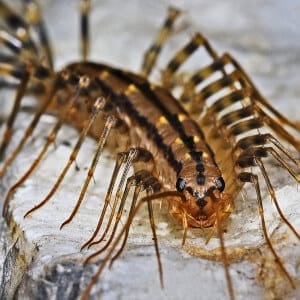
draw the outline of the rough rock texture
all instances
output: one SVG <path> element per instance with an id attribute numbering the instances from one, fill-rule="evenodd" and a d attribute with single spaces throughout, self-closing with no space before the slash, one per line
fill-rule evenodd
<path id="1" fill-rule="evenodd" d="M 102 155 L 95 179 L 79 213 L 71 224 L 60 231 L 59 226 L 68 216 L 77 198 L 95 146 L 91 139 L 86 142 L 78 160 L 79 171 L 72 168 L 64 183 L 48 205 L 44 207 L 27 219 L 23 219 L 24 213 L 45 196 L 68 158 L 71 148 L 65 142 L 75 145 L 77 133 L 72 129 L 65 127 L 59 135 L 55 148 L 51 148 L 40 167 L 14 195 L 11 202 L 8 229 L 2 219 L 0 226 L 0 272 L 1 278 L 0 299 L 76 299 L 84 289 L 97 267 L 96 263 L 83 268 L 82 262 L 94 249 L 80 253 L 80 247 L 89 237 L 93 231 L 112 170 L 113 161 L 107 152 Z M 299 119 L 299 85 L 300 74 L 299 3 L 295 0 L 280 2 L 258 0 L 254 1 L 214 1 L 212 5 L 206 1 L 172 1 L 186 12 L 177 33 L 163 53 L 153 77 L 154 81 L 170 56 L 196 31 L 204 33 L 219 52 L 230 52 L 236 57 L 249 73 L 263 93 L 281 111 L 285 113 L 292 119 Z M 155 213 L 164 272 L 165 288 L 160 288 L 156 260 L 146 213 L 142 211 L 135 219 L 126 251 L 110 270 L 106 270 L 92 292 L 91 299 L 224 299 L 227 295 L 226 282 L 218 248 L 219 244 L 215 237 L 205 246 L 208 231 L 190 230 L 185 248 L 181 248 L 182 229 L 168 214 L 165 206 L 160 210 L 157 205 Z M 236 210 L 226 225 L 225 239 L 231 264 L 230 269 L 237 299 L 296 299 L 300 297 L 300 282 L 296 281 L 297 288 L 293 291 L 276 267 L 262 236 L 254 193 L 248 186 L 245 190 L 247 200 L 238 199 Z M 148 47 L 165 15 L 167 3 L 148 1 L 110 1 L 97 2 L 92 17 L 92 59 L 138 71 L 143 50 Z M 76 1 L 47 1 L 44 5 L 46 19 L 53 41 L 57 68 L 78 58 L 78 19 Z M 264 190 L 265 215 L 272 241 L 293 278 L 300 278 L 300 255 L 299 242 L 281 222 Z M 300 231 L 299 189 L 286 172 L 278 172 L 278 166 L 272 164 L 268 168 L 277 191 L 278 200 L 290 222 Z M 45 116 L 33 138 L 1 181 L 1 196 L 18 179 L 35 158 L 54 119 Z M 8 153 L 16 145 L 29 119 L 29 115 L 20 114 L 17 124 L 17 131 Z"/>

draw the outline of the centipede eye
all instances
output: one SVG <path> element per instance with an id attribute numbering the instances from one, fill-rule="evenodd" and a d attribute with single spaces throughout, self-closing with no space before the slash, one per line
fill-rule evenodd
<path id="1" fill-rule="evenodd" d="M 216 186 L 219 191 L 219 192 L 223 192 L 225 188 L 225 183 L 223 178 L 221 177 L 220 177 L 216 179 L 215 182 Z"/>
<path id="2" fill-rule="evenodd" d="M 184 179 L 180 178 L 178 178 L 176 183 L 176 187 L 177 191 L 182 192 L 184 190 L 186 183 Z"/>

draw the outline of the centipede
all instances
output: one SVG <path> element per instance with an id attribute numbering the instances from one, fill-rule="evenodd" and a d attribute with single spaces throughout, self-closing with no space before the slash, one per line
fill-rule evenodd
<path id="1" fill-rule="evenodd" d="M 300 158 L 300 125 L 275 108 L 271 100 L 266 98 L 236 58 L 228 52 L 218 53 L 213 42 L 198 31 L 188 35 L 184 24 L 179 25 L 189 14 L 183 9 L 170 7 L 161 12 L 161 25 L 152 33 L 153 39 L 148 41 L 140 58 L 140 66 L 136 72 L 101 61 L 101 49 L 93 50 L 94 27 L 90 25 L 96 1 L 78 0 L 80 58 L 67 61 L 63 67 L 57 68 L 54 57 L 55 39 L 50 39 L 43 9 L 36 0 L 22 0 L 19 5 L 0 1 L 0 68 L 1 92 L 11 104 L 11 110 L 1 122 L 0 151 L 0 169 L 1 185 L 6 185 L 2 213 L 19 253 L 18 259 L 26 265 L 20 275 L 2 281 L 10 288 L 2 288 L 1 299 L 22 298 L 26 289 L 21 283 L 26 271 L 34 266 L 36 259 L 21 248 L 20 241 L 30 234 L 42 237 L 43 241 L 34 241 L 34 252 L 41 253 L 53 243 L 53 250 L 60 252 L 73 236 L 75 223 L 79 223 L 77 230 L 82 232 L 67 262 L 54 270 L 58 278 L 62 267 L 74 274 L 74 282 L 68 282 L 63 291 L 56 291 L 56 299 L 74 298 L 87 299 L 109 298 L 109 293 L 113 291 L 115 298 L 142 298 L 137 292 L 140 278 L 155 273 L 155 279 L 150 278 L 143 298 L 164 298 L 169 290 L 179 287 L 170 297 L 180 299 L 187 297 L 194 299 L 220 298 L 237 299 L 244 297 L 278 299 L 293 297 L 299 293 L 299 206 Z M 239 285 L 247 275 L 268 291 L 265 295 L 249 293 L 252 287 L 244 288 Z M 119 277 L 119 285 L 132 282 L 125 295 L 111 282 L 105 287 L 105 279 L 110 273 Z M 57 239 L 64 232 L 68 232 L 57 242 L 42 234 L 46 222 L 55 224 Z M 223 281 L 222 294 L 215 294 L 211 290 Z M 175 47 L 173 42 L 184 33 L 185 37 L 180 45 Z M 129 52 L 136 46 L 125 43 L 122 47 Z M 17 201 L 17 197 L 32 198 L 32 201 Z M 57 211 L 62 211 L 63 219 L 56 219 Z M 259 224 L 255 230 L 250 226 L 254 220 Z M 254 235 L 256 246 L 248 246 Z M 37 218 L 41 225 L 30 225 Z M 170 270 L 170 263 L 180 270 Z M 26 195 L 26 186 L 30 188 L 30 196 Z M 244 261 L 252 263 L 251 267 L 243 265 Z M 179 256 L 167 257 L 177 251 Z M 110 48 L 106 41 L 101 47 Z M 67 184 L 69 188 L 68 193 L 63 190 Z M 200 51 L 204 55 L 195 59 Z M 167 60 L 161 64 L 160 56 Z M 18 223 L 27 224 L 23 229 Z M 163 52 L 169 48 L 171 54 Z M 158 294 L 150 294 L 156 289 Z"/>

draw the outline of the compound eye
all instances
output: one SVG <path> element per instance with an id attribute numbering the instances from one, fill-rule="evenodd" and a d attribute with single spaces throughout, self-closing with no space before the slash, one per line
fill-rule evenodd
<path id="1" fill-rule="evenodd" d="M 186 183 L 184 179 L 180 178 L 178 178 L 176 183 L 176 187 L 177 191 L 182 192 L 184 190 Z"/>
<path id="2" fill-rule="evenodd" d="M 223 192 L 225 188 L 225 183 L 223 178 L 221 177 L 220 177 L 216 179 L 215 182 L 216 186 L 219 191 L 219 192 Z"/>

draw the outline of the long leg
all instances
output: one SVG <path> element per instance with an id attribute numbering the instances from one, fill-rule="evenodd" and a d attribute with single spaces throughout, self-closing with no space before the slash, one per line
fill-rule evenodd
<path id="1" fill-rule="evenodd" d="M 94 232 L 90 239 L 83 245 L 81 249 L 82 249 L 93 244 L 95 244 L 103 240 L 108 231 L 108 229 L 112 220 L 115 208 L 122 194 L 122 189 L 127 175 L 130 167 L 131 167 L 132 163 L 141 162 L 147 162 L 153 158 L 150 153 L 144 149 L 140 148 L 132 148 L 130 151 L 118 153 L 115 165 L 111 179 L 105 199 L 101 214 L 99 218 L 98 223 Z M 107 208 L 110 203 L 113 189 L 116 183 L 117 177 L 120 171 L 120 169 L 123 164 L 125 165 L 123 173 L 119 183 L 113 205 L 113 207 L 107 227 L 99 241 L 92 243 L 99 231 L 102 225 L 107 209 Z"/>
<path id="2" fill-rule="evenodd" d="M 129 226 L 125 232 L 122 244 L 120 248 L 117 252 L 112 258 L 110 263 L 109 268 L 111 268 L 114 262 L 122 253 L 124 249 L 127 242 L 128 237 L 130 228 Z M 135 188 L 134 194 L 129 213 L 128 218 L 131 216 L 135 208 L 138 197 L 138 196 L 142 190 L 142 186 L 141 185 L 137 185 Z"/>
<path id="3" fill-rule="evenodd" d="M 4 134 L 0 143 L 0 158 L 2 158 L 4 152 L 9 142 L 12 135 L 12 133 L 13 125 L 20 107 L 21 101 L 25 93 L 28 84 L 29 78 L 29 73 L 25 72 L 21 81 L 15 97 L 14 104 L 10 115 L 6 123 L 6 130 Z"/>
<path id="4" fill-rule="evenodd" d="M 264 212 L 261 194 L 259 183 L 257 175 L 251 174 L 253 173 L 244 172 L 239 175 L 239 179 L 243 182 L 249 182 L 253 184 L 256 192 L 259 211 L 263 233 L 268 246 L 274 258 L 275 262 L 278 266 L 282 272 L 289 281 L 293 288 L 295 288 L 295 284 L 294 284 L 293 280 L 285 268 L 278 255 L 273 246 L 268 234 L 265 222 L 264 216 Z"/>
<path id="5" fill-rule="evenodd" d="M 5 21 L 5 24 L 8 28 L 9 29 L 14 31 L 18 39 L 19 39 L 24 43 L 30 45 L 35 52 L 35 54 L 37 50 L 33 42 L 30 37 L 28 24 L 26 23 L 22 17 L 17 14 L 11 9 L 1 1 L 0 2 L 0 13 L 1 19 Z"/>
<path id="6" fill-rule="evenodd" d="M 156 178 L 154 178 L 152 174 L 147 171 L 140 170 L 132 176 L 127 179 L 126 185 L 121 199 L 113 228 L 110 237 L 106 243 L 104 247 L 103 247 L 91 256 L 90 255 L 90 259 L 98 255 L 104 251 L 109 246 L 112 241 L 114 237 L 124 209 L 125 202 L 128 196 L 129 191 L 132 186 L 141 187 L 135 189 L 135 194 L 133 195 L 131 207 L 130 211 L 132 212 L 134 206 L 138 196 L 137 192 L 139 192 L 150 186 L 154 186 L 157 182 Z M 100 240 L 96 242 L 89 244 L 89 247 L 93 245 L 97 244 L 103 240 L 101 237 Z M 111 217 L 113 214 L 113 210 L 112 208 Z"/>
<path id="7" fill-rule="evenodd" d="M 25 173 L 9 190 L 5 198 L 3 208 L 5 215 L 7 210 L 9 200 L 17 188 L 21 186 L 37 167 L 46 153 L 50 145 L 55 141 L 57 134 L 59 131 L 65 120 L 71 112 L 71 111 L 74 106 L 79 95 L 81 88 L 79 85 L 79 89 L 76 90 L 75 94 L 72 99 L 68 104 L 62 117 L 59 118 L 49 135 L 48 134 L 47 140 L 37 157 Z"/>
<path id="8" fill-rule="evenodd" d="M 283 221 L 291 230 L 298 239 L 299 240 L 300 240 L 300 236 L 298 232 L 295 229 L 288 221 L 284 215 L 278 203 L 274 189 L 271 183 L 268 175 L 264 165 L 261 159 L 260 158 L 256 158 L 256 161 L 258 165 L 266 183 L 269 193 L 275 205 L 278 212 L 278 213 Z M 269 149 L 269 151 L 272 151 L 274 149 Z M 300 182 L 300 178 L 298 178 L 298 182 Z M 280 157 L 277 158 L 280 159 Z"/>
<path id="9" fill-rule="evenodd" d="M 91 290 L 94 285 L 103 271 L 106 265 L 111 258 L 113 253 L 121 240 L 123 236 L 127 231 L 131 224 L 135 216 L 145 202 L 152 201 L 156 199 L 167 199 L 164 197 L 178 197 L 185 201 L 183 194 L 178 192 L 179 191 L 170 191 L 168 192 L 158 192 L 144 198 L 140 199 L 133 211 L 132 213 L 127 220 L 127 221 L 118 235 L 115 239 L 103 260 L 101 264 L 92 278 L 84 292 L 81 298 L 83 300 L 87 300 L 89 296 Z M 156 190 L 155 187 L 154 190 Z"/>
<path id="10" fill-rule="evenodd" d="M 112 210 L 105 230 L 99 240 L 89 244 L 89 247 L 93 245 L 97 244 L 104 240 L 109 230 L 110 226 L 112 222 L 116 207 L 117 204 L 122 194 L 122 189 L 129 170 L 129 169 L 133 163 L 135 163 L 144 159 L 145 150 L 144 149 L 136 148 L 132 148 L 128 153 L 125 161 L 124 162 L 125 167 L 117 189 L 115 198 L 112 206 Z"/>
<path id="11" fill-rule="evenodd" d="M 80 4 L 81 20 L 81 53 L 83 61 L 86 61 L 87 59 L 90 47 L 89 27 L 89 23 L 90 5 L 90 0 L 81 0 Z"/>
<path id="12" fill-rule="evenodd" d="M 260 100 L 256 98 L 257 94 L 246 82 L 242 74 L 239 70 L 236 70 L 226 76 L 211 83 L 204 87 L 201 91 L 196 94 L 197 103 L 198 107 L 198 111 L 193 107 L 194 112 L 200 113 L 203 109 L 208 98 L 226 88 L 229 88 L 237 83 L 240 84 L 242 89 L 240 93 L 237 91 L 230 92 L 230 94 L 221 99 L 217 101 L 209 108 L 206 117 L 203 119 L 206 120 L 214 113 L 219 110 L 226 108 L 225 104 L 227 105 L 248 98 L 248 101 L 250 101 L 251 110 L 253 111 L 253 115 L 259 115 L 257 121 L 251 121 L 253 124 L 249 128 L 253 128 L 255 122 L 256 122 L 258 128 L 262 126 L 262 124 L 269 126 L 273 130 L 281 137 L 293 145 L 296 149 L 300 151 L 300 142 L 292 135 L 286 130 L 280 126 L 281 119 L 279 118 L 274 120 L 273 118 L 265 112 L 257 105 L 257 100 L 260 104 Z M 230 130 L 241 130 L 240 128 L 241 126 L 246 127 L 240 123 L 236 125 L 234 129 Z M 220 100 L 224 101 L 223 108 L 220 104 Z M 234 120 L 238 120 L 237 115 L 236 115 Z M 244 111 L 241 108 L 241 114 Z M 235 96 L 242 97 L 240 99 Z M 274 109 L 270 112 L 274 113 Z M 247 112 L 245 107 L 244 112 Z"/>
<path id="13" fill-rule="evenodd" d="M 256 87 L 253 82 L 244 70 L 237 61 L 228 54 L 224 54 L 226 57 L 227 62 L 232 64 L 239 72 L 240 73 L 240 77 L 244 78 L 245 82 L 253 89 L 255 98 L 258 102 L 274 114 L 279 121 L 281 123 L 289 126 L 295 129 L 296 130 L 300 131 L 300 127 L 296 125 L 284 116 L 274 108 L 270 105 L 270 104 L 260 93 Z"/>
<path id="14" fill-rule="evenodd" d="M 30 44 L 25 41 L 21 40 L 18 36 L 4 29 L 0 29 L 0 44 L 1 44 L 11 52 L 17 56 L 19 60 L 21 58 L 26 59 L 27 56 L 32 57 L 37 54 L 37 50 Z"/>
<path id="15" fill-rule="evenodd" d="M 251 92 L 251 97 L 255 103 L 259 103 L 262 107 L 270 111 L 275 117 L 275 121 L 288 126 L 296 130 L 300 130 L 296 125 L 285 117 L 283 115 L 270 105 L 268 101 L 261 95 L 256 87 L 249 77 L 237 61 L 228 54 L 226 52 L 222 57 L 217 60 L 207 69 L 202 69 L 199 71 L 202 76 L 199 76 L 199 80 L 196 72 L 195 76 L 191 80 L 191 84 L 195 87 L 194 80 L 198 85 L 207 76 L 212 74 L 214 70 L 219 71 L 220 67 L 231 64 L 235 69 L 232 73 L 228 75 L 229 82 L 228 85 L 233 84 L 237 82 L 241 85 L 241 89 L 246 89 L 248 88 Z M 222 86 L 221 82 L 226 82 L 226 77 L 220 80 L 217 87 L 215 83 L 206 88 L 200 91 L 199 95 L 198 93 L 199 98 L 204 99 L 217 92 Z"/>
<path id="16" fill-rule="evenodd" d="M 110 237 L 104 246 L 99 250 L 94 253 L 90 256 L 88 258 L 85 262 L 85 264 L 89 262 L 92 259 L 100 254 L 104 251 L 106 250 L 113 240 L 123 213 L 124 206 L 128 196 L 128 194 L 131 188 L 135 183 L 135 176 L 130 176 L 127 180 L 124 192 L 123 193 L 122 198 L 120 202 L 117 214 L 115 219 L 115 223 L 112 230 Z M 95 244 L 98 244 L 98 242 L 95 242 L 88 245 L 91 246 Z"/>
<path id="17" fill-rule="evenodd" d="M 34 130 L 39 122 L 40 118 L 47 108 L 53 99 L 55 94 L 56 94 L 58 87 L 56 83 L 58 82 L 54 83 L 52 87 L 48 97 L 37 111 L 33 118 L 33 119 L 27 128 L 21 140 L 17 146 L 11 154 L 6 160 L 4 164 L 0 170 L 0 178 L 4 175 L 7 169 L 11 164 L 22 149 L 28 139 L 32 134 Z"/>
<path id="18" fill-rule="evenodd" d="M 199 33 L 197 33 L 181 50 L 176 53 L 174 57 L 170 60 L 162 74 L 162 80 L 163 86 L 167 87 L 168 88 L 172 86 L 172 77 L 173 77 L 175 73 L 186 60 L 199 48 L 203 46 L 206 51 L 210 57 L 215 61 L 218 57 L 216 53 L 209 43 L 205 37 L 204 37 Z M 225 71 L 223 71 L 225 76 Z"/>
<path id="19" fill-rule="evenodd" d="M 150 74 L 152 70 L 155 65 L 157 58 L 160 52 L 162 47 L 167 40 L 170 36 L 172 32 L 173 26 L 175 21 L 178 17 L 180 15 L 180 11 L 174 8 L 170 7 L 168 11 L 168 15 L 166 20 L 163 25 L 159 31 L 157 36 L 154 42 L 150 47 L 145 53 L 144 58 L 142 65 L 142 67 L 141 74 L 148 77 Z"/>
<path id="20" fill-rule="evenodd" d="M 153 239 L 154 243 L 157 260 L 158 264 L 161 287 L 163 288 L 164 287 L 163 278 L 163 271 L 162 266 L 159 249 L 158 247 L 157 236 L 155 226 L 153 211 L 153 205 L 151 201 L 148 201 L 147 203 L 148 209 L 149 219 L 152 232 Z"/>
<path id="21" fill-rule="evenodd" d="M 87 135 L 90 129 L 94 122 L 97 115 L 98 115 L 99 111 L 103 109 L 105 102 L 103 98 L 98 98 L 95 103 L 92 112 L 91 116 L 86 125 L 81 132 L 74 148 L 72 152 L 66 165 L 61 173 L 50 191 L 47 195 L 42 201 L 27 212 L 24 216 L 25 217 L 26 217 L 30 214 L 44 205 L 49 201 L 59 187 L 67 173 L 72 164 L 73 164 L 84 141 L 84 139 Z"/>
<path id="22" fill-rule="evenodd" d="M 235 300 L 233 285 L 231 277 L 229 271 L 229 265 L 226 250 L 223 234 L 222 225 L 220 219 L 220 212 L 218 207 L 216 214 L 217 214 L 216 223 L 217 230 L 218 236 L 220 243 L 221 250 L 223 263 L 225 271 L 226 280 L 228 285 L 228 289 L 229 295 L 231 300 Z"/>
<path id="23" fill-rule="evenodd" d="M 115 198 L 113 202 L 111 214 L 110 214 L 108 222 L 104 231 L 102 235 L 99 240 L 90 244 L 89 246 L 100 243 L 102 241 L 103 241 L 109 231 L 110 227 L 112 223 L 116 208 L 118 203 L 122 196 L 122 190 L 128 174 L 130 168 L 131 168 L 132 164 L 138 153 L 138 149 L 132 148 L 128 153 L 124 162 L 124 169 L 117 189 Z"/>
<path id="24" fill-rule="evenodd" d="M 123 163 L 125 162 L 127 153 L 123 152 L 117 154 L 115 165 L 111 179 L 106 195 L 103 208 L 96 227 L 93 234 L 90 238 L 81 248 L 81 250 L 88 246 L 94 239 L 101 228 L 107 209 L 107 208 L 110 203 L 113 189 L 115 185 L 118 174 Z"/>
<path id="25" fill-rule="evenodd" d="M 23 0 L 23 1 L 25 5 L 25 12 L 28 23 L 32 26 L 37 33 L 41 44 L 41 48 L 43 56 L 45 56 L 47 63 L 48 64 L 46 64 L 49 69 L 53 70 L 53 57 L 47 32 L 42 16 L 42 14 L 39 6 L 35 1 L 31 0 Z"/>
<path id="26" fill-rule="evenodd" d="M 115 118 L 112 116 L 108 116 L 106 120 L 106 122 L 101 135 L 98 141 L 97 149 L 90 167 L 86 178 L 83 186 L 78 200 L 71 214 L 68 218 L 67 220 L 62 223 L 60 228 L 61 228 L 72 221 L 72 220 L 76 214 L 82 202 L 87 190 L 89 184 L 92 178 L 99 159 L 102 152 L 105 144 L 113 126 L 115 122 Z"/>

